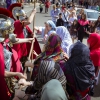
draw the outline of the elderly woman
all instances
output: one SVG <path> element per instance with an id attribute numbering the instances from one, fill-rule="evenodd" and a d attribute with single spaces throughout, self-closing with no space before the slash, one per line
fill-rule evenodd
<path id="1" fill-rule="evenodd" d="M 64 52 L 66 52 L 69 56 L 68 52 L 69 54 L 69 48 L 72 44 L 72 40 L 70 35 L 67 29 L 63 26 L 56 27 L 54 23 L 50 20 L 46 22 L 45 27 L 46 28 L 42 28 L 42 26 L 40 30 L 40 28 L 34 28 L 37 30 L 41 33 L 42 33 L 42 36 L 44 36 L 45 32 L 47 36 L 46 39 L 47 40 L 49 36 L 53 33 L 57 34 L 61 39 L 62 41 L 61 46 Z M 46 41 L 45 40 L 45 42 L 46 42 Z"/>
<path id="2" fill-rule="evenodd" d="M 61 52 L 62 54 L 61 44 L 61 40 L 59 36 L 55 34 L 53 34 L 48 38 L 48 42 L 47 42 L 45 47 L 45 51 L 39 55 L 34 63 L 34 65 L 28 61 L 28 62 L 25 63 L 25 66 L 29 66 L 33 68 L 32 79 L 35 82 L 31 84 L 31 83 L 24 80 L 23 79 L 19 81 L 19 84 L 28 85 L 28 88 L 26 90 L 26 94 L 34 94 L 42 89 L 42 88 L 46 83 L 52 79 L 56 79 L 61 83 L 64 90 L 66 91 L 66 79 L 64 74 L 58 62 L 58 59 L 59 61 L 62 57 Z M 21 97 L 17 95 L 17 97 L 15 94 L 16 98 L 19 97 Z"/>
<path id="3" fill-rule="evenodd" d="M 70 51 L 70 56 L 68 61 L 66 62 L 65 67 L 62 68 L 66 76 L 67 82 L 67 90 L 69 94 L 70 98 L 70 99 L 75 100 L 82 100 L 84 97 L 84 100 L 90 100 L 90 99 L 89 95 L 93 95 L 92 90 L 93 85 L 94 85 L 95 69 L 93 64 L 91 60 L 90 59 L 90 52 L 88 47 L 80 42 L 79 40 L 78 42 L 77 42 L 71 46 Z"/>

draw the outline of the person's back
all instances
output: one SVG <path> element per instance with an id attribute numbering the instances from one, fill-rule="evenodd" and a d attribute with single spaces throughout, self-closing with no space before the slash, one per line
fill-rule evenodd
<path id="1" fill-rule="evenodd" d="M 54 79 L 51 80 L 44 85 L 42 91 L 42 93 L 41 100 L 68 100 L 64 91 L 61 84 L 58 80 Z"/>
<path id="2" fill-rule="evenodd" d="M 81 100 L 83 98 L 88 98 L 88 93 L 91 92 L 90 86 L 91 88 L 94 83 L 95 71 L 95 69 L 93 64 L 91 60 L 90 59 L 90 55 L 89 48 L 85 45 L 83 44 L 79 41 L 77 42 L 70 47 L 70 55 L 69 59 L 66 63 L 65 66 L 65 70 L 63 67 L 63 70 L 66 76 L 67 82 L 68 92 L 70 97 L 72 97 L 76 100 Z M 92 80 L 89 79 L 92 78 Z M 93 84 L 90 83 L 92 82 Z M 90 100 L 89 98 L 88 100 Z"/>

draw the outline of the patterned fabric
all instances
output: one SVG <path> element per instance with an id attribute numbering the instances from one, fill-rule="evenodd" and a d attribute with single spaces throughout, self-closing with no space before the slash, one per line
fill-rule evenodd
<path id="1" fill-rule="evenodd" d="M 62 51 L 61 46 L 61 39 L 58 35 L 54 34 L 51 34 L 45 46 L 45 56 L 42 58 L 44 59 L 48 57 L 49 56 L 53 56 L 54 54 L 54 56 L 58 54 L 61 54 Z"/>
<path id="2" fill-rule="evenodd" d="M 48 82 L 48 81 L 52 79 L 56 79 L 60 81 L 63 87 L 66 88 L 66 78 L 62 70 L 63 69 L 61 69 L 59 64 L 54 62 L 55 61 L 42 60 L 39 68 L 38 74 L 35 80 L 33 85 L 36 90 L 40 90 L 44 84 Z"/>
<path id="3" fill-rule="evenodd" d="M 44 52 L 39 55 L 39 58 L 38 56 L 34 63 L 35 65 L 33 70 L 32 79 L 33 81 L 36 76 L 38 72 L 39 64 L 40 61 L 43 60 L 47 60 L 48 58 L 48 60 L 52 59 L 52 60 L 56 61 L 61 58 L 62 49 L 61 48 L 61 40 L 59 36 L 55 34 L 52 34 L 49 38 L 45 46 L 45 48 Z"/>
<path id="4" fill-rule="evenodd" d="M 5 48 L 4 49 L 4 57 L 5 61 L 4 59 L 6 68 L 4 68 L 8 71 L 10 71 L 11 65 L 11 59 L 12 53 L 8 50 Z"/>

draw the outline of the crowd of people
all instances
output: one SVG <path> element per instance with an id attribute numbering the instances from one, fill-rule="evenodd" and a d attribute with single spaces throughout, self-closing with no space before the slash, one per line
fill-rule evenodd
<path id="1" fill-rule="evenodd" d="M 59 5 L 58 1 L 57 3 L 53 5 L 53 9 L 51 10 L 50 15 L 52 19 L 52 20 L 56 26 L 56 27 L 61 26 L 62 26 L 66 27 L 69 31 L 72 38 L 74 44 L 74 40 L 77 39 L 81 41 L 82 42 L 84 37 L 86 38 L 88 37 L 90 33 L 100 33 L 99 18 L 99 16 L 97 20 L 98 21 L 91 21 L 87 20 L 87 17 L 85 13 L 84 8 L 82 8 L 81 7 L 80 12 L 77 13 L 77 8 L 76 8 L 74 3 L 70 3 L 70 6 L 67 5 L 67 8 L 65 3 L 61 5 Z M 43 41 L 46 40 L 47 34 L 45 33 L 46 34 L 42 34 L 43 38 Z M 40 13 L 41 11 L 41 6 L 40 8 Z M 49 8 L 48 6 L 47 10 Z"/>
<path id="2" fill-rule="evenodd" d="M 9 6 L 8 9 L 0 8 L 0 65 L 0 100 L 91 100 L 91 96 L 95 96 L 94 89 L 99 89 L 100 85 L 100 33 L 99 35 L 100 29 L 100 17 L 99 15 L 97 21 L 93 21 L 91 22 L 87 20 L 86 15 L 83 8 L 81 9 L 79 14 L 76 14 L 76 9 L 73 3 L 67 5 L 68 7 L 64 4 L 60 7 L 58 2 L 54 4 L 50 14 L 52 19 L 45 22 L 45 27 L 40 27 L 34 26 L 34 30 L 42 36 L 44 44 L 43 48 L 41 50 L 37 40 L 34 34 L 31 30 L 28 25 L 31 24 L 36 13 L 36 9 L 33 9 L 29 17 L 26 14 L 23 8 L 21 3 L 14 3 Z M 31 81 L 27 81 L 27 75 L 26 75 L 28 66 L 32 68 Z M 46 10 L 45 8 L 45 13 L 48 13 L 48 8 L 50 7 L 50 3 L 48 0 L 45 4 Z M 87 45 L 82 43 L 85 36 L 87 39 Z M 42 13 L 42 3 L 40 3 L 40 13 Z M 34 63 L 30 62 L 30 59 L 34 59 Z M 18 87 L 16 90 L 15 85 L 18 82 Z M 27 87 L 24 92 L 23 87 Z M 75 39 L 79 40 L 76 42 L 73 40 Z"/>

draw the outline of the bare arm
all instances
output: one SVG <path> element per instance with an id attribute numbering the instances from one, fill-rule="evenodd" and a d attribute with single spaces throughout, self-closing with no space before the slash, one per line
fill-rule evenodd
<path id="1" fill-rule="evenodd" d="M 31 24 L 35 15 L 36 11 L 36 9 L 33 9 L 28 19 L 25 21 L 23 23 L 24 26 Z"/>
<path id="2" fill-rule="evenodd" d="M 10 77 L 19 76 L 17 77 L 22 78 L 26 79 L 26 78 L 22 73 L 18 72 L 13 72 L 5 71 L 5 77 Z"/>
<path id="3" fill-rule="evenodd" d="M 16 44 L 29 42 L 29 43 L 33 40 L 35 39 L 33 38 L 23 38 L 25 39 L 15 38 L 19 40 L 18 41 L 12 44 Z"/>

